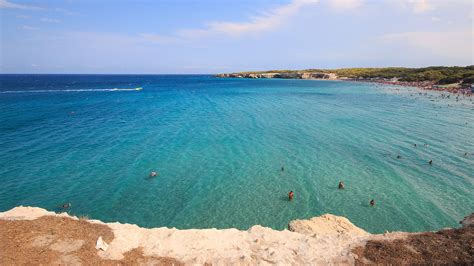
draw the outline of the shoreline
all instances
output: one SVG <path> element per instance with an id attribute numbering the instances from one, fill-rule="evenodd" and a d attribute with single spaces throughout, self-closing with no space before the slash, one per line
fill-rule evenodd
<path id="1" fill-rule="evenodd" d="M 173 228 L 142 228 L 132 224 L 110 223 L 71 216 L 66 213 L 57 214 L 40 208 L 20 206 L 0 214 L 0 253 L 0 264 L 83 264 L 127 264 L 127 263 L 171 265 L 226 264 L 252 265 L 257 264 L 336 264 L 341 265 L 417 263 L 473 263 L 474 255 L 469 253 L 470 245 L 474 244 L 474 213 L 464 219 L 461 228 L 442 230 L 436 233 L 431 232 L 419 233 L 395 232 L 380 234 L 371 234 L 359 228 L 344 217 L 327 214 L 306 220 L 298 220 L 290 221 L 287 229 L 280 231 L 256 225 L 245 231 L 232 228 L 228 229 L 194 229 L 180 230 Z M 387 250 L 393 250 L 388 255 Z"/>
<path id="2" fill-rule="evenodd" d="M 465 96 L 470 97 L 474 94 L 471 90 L 461 86 L 448 84 L 452 86 L 445 86 L 437 85 L 433 82 L 413 82 L 395 81 L 373 80 L 359 80 L 337 79 L 340 81 L 344 81 L 363 82 L 395 86 L 410 87 L 416 88 L 422 90 L 433 91 L 446 92 L 454 94 L 464 95 Z"/>
<path id="3" fill-rule="evenodd" d="M 368 79 L 362 78 L 356 78 L 340 77 L 333 73 L 324 73 L 302 72 L 289 73 L 273 72 L 251 73 L 244 73 L 234 73 L 216 74 L 215 77 L 222 78 L 232 78 L 255 79 L 295 79 L 314 80 L 337 81 L 363 82 L 388 85 L 410 87 L 414 87 L 422 90 L 437 91 L 445 91 L 449 93 L 457 94 L 471 97 L 474 92 L 474 88 L 472 88 L 472 84 L 466 84 L 456 83 L 441 85 L 433 81 L 399 81 L 400 78 L 393 78 L 389 79 L 381 78 L 372 78 Z"/>

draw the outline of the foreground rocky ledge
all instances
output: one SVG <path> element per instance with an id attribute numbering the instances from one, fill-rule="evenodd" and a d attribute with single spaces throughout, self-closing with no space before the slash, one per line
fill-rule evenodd
<path id="1" fill-rule="evenodd" d="M 399 232 L 376 235 L 370 234 L 352 224 L 348 219 L 328 214 L 308 220 L 300 220 L 290 221 L 289 230 L 279 231 L 257 225 L 246 231 L 234 229 L 218 229 L 184 230 L 164 228 L 145 229 L 132 224 L 106 223 L 96 220 L 81 219 L 64 214 L 58 214 L 34 207 L 17 207 L 9 211 L 0 213 L 0 265 L 23 264 L 66 264 L 70 265 L 85 264 L 149 264 L 170 265 L 193 264 L 323 264 L 398 264 L 403 263 L 470 264 L 474 263 L 474 214 L 463 220 L 462 228 L 445 230 L 435 233 L 405 233 Z M 109 246 L 98 246 L 99 237 Z"/>

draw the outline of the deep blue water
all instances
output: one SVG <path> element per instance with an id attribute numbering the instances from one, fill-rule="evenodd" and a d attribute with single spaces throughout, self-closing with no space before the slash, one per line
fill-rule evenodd
<path id="1" fill-rule="evenodd" d="M 126 222 L 148 227 L 164 226 L 181 228 L 236 227 L 245 230 L 256 223 L 282 230 L 291 219 L 307 218 L 327 213 L 346 216 L 355 224 L 372 232 L 391 230 L 419 231 L 454 226 L 466 215 L 474 211 L 474 105 L 471 98 L 441 100 L 435 92 L 421 97 L 416 89 L 390 87 L 364 83 L 300 80 L 272 80 L 222 79 L 201 75 L 0 75 L 0 212 L 19 205 L 39 206 L 51 210 L 65 202 L 72 202 L 71 213 L 101 220 Z M 295 191 L 295 199 L 289 203 L 286 196 L 289 190 Z M 346 189 L 342 191 L 336 188 L 340 179 L 346 183 Z M 151 179 L 147 175 L 153 170 L 159 171 L 159 177 Z M 368 203 L 374 197 L 377 206 L 371 208 Z M 142 87 L 141 91 L 122 89 Z"/>

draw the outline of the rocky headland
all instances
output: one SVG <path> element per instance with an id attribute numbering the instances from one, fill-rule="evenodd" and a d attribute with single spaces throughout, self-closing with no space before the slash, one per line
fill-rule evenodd
<path id="1" fill-rule="evenodd" d="M 269 78 L 284 79 L 332 80 L 366 82 L 372 82 L 393 85 L 416 87 L 426 90 L 448 91 L 447 92 L 471 95 L 474 91 L 473 85 L 474 81 L 474 66 L 458 67 L 446 67 L 440 66 L 438 67 L 414 68 L 398 68 L 394 67 L 384 68 L 352 68 L 334 69 L 280 70 L 228 73 L 218 74 L 215 77 L 224 78 L 238 78 L 261 79 Z"/>
<path id="2" fill-rule="evenodd" d="M 271 78 L 292 79 L 309 79 L 334 80 L 338 79 L 336 73 L 308 72 L 263 72 L 261 73 L 243 72 L 241 73 L 232 73 L 218 74 L 215 76 L 222 78 L 250 78 L 254 79 L 265 78 Z"/>

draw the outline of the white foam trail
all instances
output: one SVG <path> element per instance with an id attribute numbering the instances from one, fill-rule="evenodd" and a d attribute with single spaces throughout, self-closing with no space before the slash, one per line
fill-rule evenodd
<path id="1" fill-rule="evenodd" d="M 28 90 L 8 91 L 0 91 L 0 94 L 15 93 L 41 93 L 62 92 L 96 92 L 117 91 L 138 91 L 142 90 L 141 86 L 136 88 L 123 88 L 103 89 L 75 89 L 55 90 Z"/>

